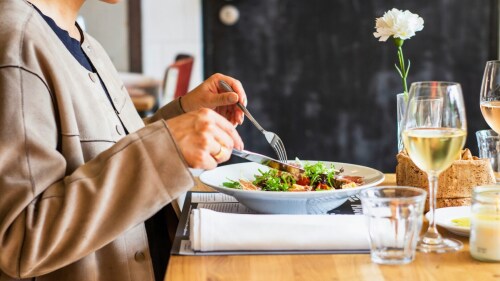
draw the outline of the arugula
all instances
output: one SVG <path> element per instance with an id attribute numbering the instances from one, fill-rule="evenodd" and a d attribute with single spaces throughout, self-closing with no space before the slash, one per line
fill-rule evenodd
<path id="1" fill-rule="evenodd" d="M 334 182 L 335 184 L 335 176 L 336 172 L 333 164 L 331 164 L 329 168 L 322 162 L 318 162 L 314 164 L 307 163 L 304 165 L 305 175 L 310 178 L 310 186 L 316 186 L 321 183 L 326 184 L 331 187 L 335 187 Z"/>
<path id="2" fill-rule="evenodd" d="M 259 169 L 260 175 L 255 175 L 255 179 L 253 182 L 253 184 L 262 188 L 262 190 L 273 191 L 287 191 L 296 181 L 291 174 L 281 172 L 277 170 L 273 169 L 268 170 L 267 172 L 263 172 L 263 171 Z"/>
<path id="3" fill-rule="evenodd" d="M 239 181 L 233 181 L 235 180 L 227 179 L 230 180 L 227 182 L 223 182 L 223 186 L 230 188 L 238 189 L 242 189 L 242 187 Z"/>
<path id="4" fill-rule="evenodd" d="M 291 174 L 274 169 L 270 169 L 264 172 L 260 168 L 259 171 L 260 175 L 255 175 L 255 179 L 252 183 L 265 191 L 288 191 L 297 181 L 295 177 Z M 334 166 L 332 163 L 328 168 L 323 162 L 318 162 L 314 164 L 306 163 L 303 165 L 305 173 L 304 174 L 310 181 L 309 185 L 313 186 L 318 191 L 325 190 L 324 186 L 326 185 L 331 188 L 336 188 L 337 181 L 335 179 L 336 171 Z M 243 188 L 240 182 L 228 179 L 228 182 L 223 182 L 223 186 L 230 188 L 241 189 Z"/>

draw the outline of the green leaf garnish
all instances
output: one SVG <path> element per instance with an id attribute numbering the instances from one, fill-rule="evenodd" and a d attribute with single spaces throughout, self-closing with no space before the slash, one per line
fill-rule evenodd
<path id="1" fill-rule="evenodd" d="M 262 190 L 271 191 L 287 191 L 296 181 L 291 174 L 281 172 L 275 169 L 271 169 L 266 172 L 259 169 L 260 175 L 255 175 L 255 179 L 253 182 L 253 184 L 262 188 Z"/>
<path id="2" fill-rule="evenodd" d="M 226 182 L 223 182 L 223 186 L 226 187 L 236 189 L 242 189 L 242 187 L 239 181 L 235 181 L 230 179 L 228 179 L 230 181 Z"/>
<path id="3" fill-rule="evenodd" d="M 335 187 L 334 182 L 335 184 L 335 175 L 336 173 L 334 165 L 332 163 L 329 168 L 323 162 L 318 162 L 314 164 L 307 163 L 304 165 L 305 175 L 310 178 L 310 186 L 315 186 L 320 183 L 324 183 L 331 187 Z"/>

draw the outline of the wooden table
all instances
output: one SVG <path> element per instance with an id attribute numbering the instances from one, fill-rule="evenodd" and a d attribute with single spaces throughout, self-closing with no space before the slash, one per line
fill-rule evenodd
<path id="1" fill-rule="evenodd" d="M 369 254 L 337 254 L 315 255 L 252 255 L 230 256 L 171 256 L 166 275 L 165 281 L 184 280 L 271 280 L 275 281 L 306 280 L 397 280 L 409 281 L 414 280 L 495 280 L 500 281 L 500 263 L 484 263 L 472 259 L 469 253 L 468 242 L 467 238 L 454 235 L 441 228 L 440 233 L 447 237 L 456 238 L 464 242 L 465 246 L 460 252 L 441 254 L 431 254 L 417 253 L 415 261 L 407 265 L 394 266 L 386 265 L 378 265 L 371 262 Z M 395 174 L 386 174 L 386 180 L 380 185 L 395 185 Z M 200 185 L 195 190 L 208 190 L 208 188 Z"/>

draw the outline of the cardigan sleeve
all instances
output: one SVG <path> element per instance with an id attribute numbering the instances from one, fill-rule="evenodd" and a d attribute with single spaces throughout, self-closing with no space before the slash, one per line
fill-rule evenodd
<path id="1" fill-rule="evenodd" d="M 71 173 L 66 175 L 66 161 L 59 147 L 61 137 L 78 137 L 74 136 L 60 136 L 56 103 L 47 86 L 37 75 L 19 67 L 1 67 L 0 75 L 0 270 L 13 277 L 24 278 L 46 274 L 74 262 L 108 244 L 124 232 L 147 219 L 172 200 L 193 186 L 194 181 L 170 134 L 166 123 L 161 119 L 125 137 L 117 143 Z"/>
<path id="2" fill-rule="evenodd" d="M 181 106 L 180 102 L 180 98 L 176 98 L 178 99 L 175 99 L 158 110 L 155 114 L 150 117 L 148 117 L 143 120 L 145 124 L 147 124 L 160 120 L 166 120 L 175 117 L 184 113 L 185 113 Z"/>

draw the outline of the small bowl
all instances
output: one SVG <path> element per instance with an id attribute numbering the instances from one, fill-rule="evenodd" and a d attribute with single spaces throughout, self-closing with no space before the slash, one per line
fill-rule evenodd
<path id="1" fill-rule="evenodd" d="M 223 182 L 242 179 L 253 180 L 256 174 L 260 174 L 258 170 L 266 171 L 271 168 L 252 162 L 235 164 L 218 167 L 215 169 L 203 172 L 199 177 L 201 182 L 209 186 L 222 193 L 235 197 L 240 203 L 253 210 L 259 213 L 272 214 L 323 214 L 342 205 L 347 199 L 364 189 L 381 183 L 384 179 L 384 174 L 377 170 L 363 166 L 343 163 L 320 161 L 328 165 L 333 164 L 336 169 L 344 168 L 343 175 L 356 176 L 360 176 L 364 178 L 364 184 L 359 187 L 334 190 L 301 192 L 283 192 L 242 190 L 229 188 L 223 186 Z M 306 161 L 310 163 L 314 163 L 319 161 Z"/>

